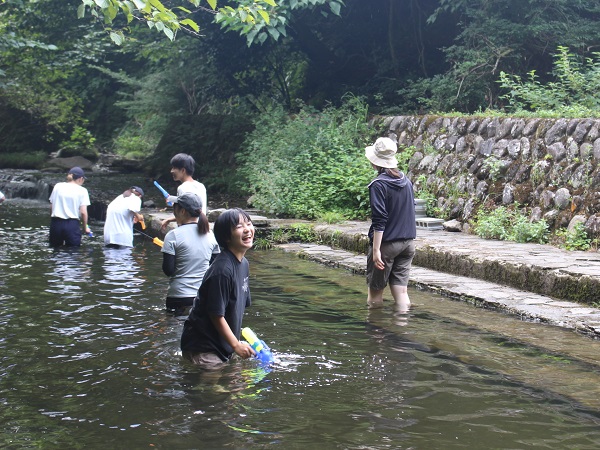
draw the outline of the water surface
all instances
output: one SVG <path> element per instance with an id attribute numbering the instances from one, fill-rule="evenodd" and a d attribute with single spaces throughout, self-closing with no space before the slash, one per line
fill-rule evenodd
<path id="1" fill-rule="evenodd" d="M 249 253 L 253 304 L 243 320 L 273 348 L 279 362 L 267 371 L 254 361 L 236 361 L 216 377 L 207 376 L 181 359 L 178 343 L 183 322 L 163 312 L 167 281 L 161 270 L 161 255 L 158 247 L 138 236 L 133 250 L 104 249 L 100 223 L 91 223 L 97 238 L 85 240 L 81 249 L 56 251 L 46 247 L 50 207 L 45 203 L 12 200 L 0 206 L 0 401 L 1 448 L 318 448 L 349 449 L 514 448 L 593 449 L 600 447 L 599 343 L 572 332 L 545 325 L 522 322 L 515 318 L 411 289 L 414 307 L 409 316 L 395 313 L 389 302 L 383 310 L 369 312 L 365 307 L 366 295 L 363 278 L 305 261 L 279 251 Z"/>

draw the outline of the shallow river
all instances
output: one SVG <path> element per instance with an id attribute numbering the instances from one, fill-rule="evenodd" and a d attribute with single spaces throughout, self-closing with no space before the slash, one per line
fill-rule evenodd
<path id="1" fill-rule="evenodd" d="M 100 223 L 91 223 L 97 237 L 85 240 L 82 248 L 74 251 L 53 251 L 46 246 L 50 208 L 43 202 L 10 200 L 0 206 L 0 412 L 1 448 L 207 448 L 432 449 L 445 448 L 518 449 L 523 448 L 600 449 L 600 343 L 569 331 L 530 323 L 419 291 L 410 290 L 414 307 L 409 317 L 395 314 L 391 306 L 373 313 L 366 311 L 364 278 L 308 262 L 279 251 L 250 251 L 252 304 L 244 320 L 275 351 L 278 363 L 267 371 L 253 360 L 232 362 L 220 377 L 210 378 L 182 360 L 178 346 L 182 322 L 162 311 L 168 279 L 162 274 L 160 249 L 138 235 L 132 251 L 102 248 Z"/>

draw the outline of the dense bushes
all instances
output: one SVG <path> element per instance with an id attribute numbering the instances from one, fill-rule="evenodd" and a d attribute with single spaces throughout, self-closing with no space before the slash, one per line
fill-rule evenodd
<path id="1" fill-rule="evenodd" d="M 480 209 L 475 225 L 475 233 L 480 237 L 488 239 L 510 240 L 522 243 L 532 242 L 533 243 L 547 243 L 549 234 L 548 224 L 543 220 L 536 222 L 531 222 L 526 215 L 516 208 L 512 209 L 501 206 L 491 210 Z"/>
<path id="2" fill-rule="evenodd" d="M 253 205 L 271 214 L 313 219 L 327 212 L 337 212 L 347 218 L 365 218 L 368 212 L 369 203 L 367 185 L 375 175 L 364 155 L 364 147 L 373 142 L 376 131 L 367 124 L 367 106 L 357 97 L 347 97 L 343 106 L 339 108 L 329 107 L 319 113 L 308 107 L 303 107 L 298 114 L 291 116 L 281 108 L 275 108 L 257 119 L 255 130 L 249 134 L 238 157 L 246 187 L 251 189 Z"/>

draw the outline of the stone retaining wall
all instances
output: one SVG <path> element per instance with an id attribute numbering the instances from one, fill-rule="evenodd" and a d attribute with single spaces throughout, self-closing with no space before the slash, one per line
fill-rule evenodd
<path id="1" fill-rule="evenodd" d="M 467 224 L 481 206 L 492 207 L 517 203 L 526 208 L 532 220 L 546 219 L 552 231 L 576 221 L 584 222 L 589 233 L 594 236 L 600 235 L 600 119 L 537 119 L 417 116 L 397 116 L 380 119 L 379 125 L 384 127 L 382 134 L 397 139 L 400 147 L 414 147 L 415 151 L 409 163 L 409 176 L 417 189 L 425 188 L 438 197 L 438 206 L 444 219 L 456 219 Z"/>

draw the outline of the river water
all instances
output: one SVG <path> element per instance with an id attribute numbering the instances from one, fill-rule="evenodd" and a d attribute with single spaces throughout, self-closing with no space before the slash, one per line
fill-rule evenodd
<path id="1" fill-rule="evenodd" d="M 409 316 L 395 314 L 391 306 L 375 312 L 366 311 L 364 278 L 306 261 L 279 251 L 250 251 L 252 305 L 243 321 L 272 347 L 278 362 L 266 370 L 254 360 L 236 361 L 217 377 L 209 377 L 181 359 L 178 343 L 183 322 L 162 311 L 168 281 L 161 271 L 161 250 L 138 235 L 133 250 L 105 249 L 102 244 L 102 223 L 91 222 L 96 237 L 85 240 L 81 249 L 55 251 L 47 247 L 49 206 L 42 201 L 10 200 L 0 206 L 0 412 L 1 448 L 216 448 L 355 449 L 520 448 L 600 449 L 600 343 L 559 328 L 529 323 L 420 291 L 410 290 L 414 307 Z"/>

